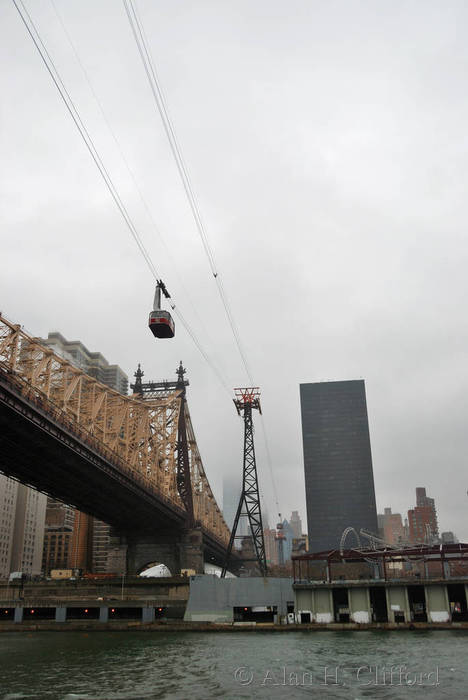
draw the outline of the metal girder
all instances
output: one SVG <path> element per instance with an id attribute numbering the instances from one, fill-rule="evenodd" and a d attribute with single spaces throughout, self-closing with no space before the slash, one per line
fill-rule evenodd
<path id="1" fill-rule="evenodd" d="M 177 464 L 177 485 L 178 491 L 187 513 L 187 527 L 201 526 L 227 545 L 230 533 L 219 508 L 205 473 L 196 440 L 186 397 L 186 388 L 190 383 L 184 378 L 185 372 L 181 362 L 177 370 L 178 379 L 174 382 L 164 381 L 158 383 L 162 392 L 167 392 L 170 387 L 178 391 L 181 404 L 178 421 Z M 144 375 L 139 364 L 135 376 L 134 392 L 139 394 L 146 401 L 155 395 L 155 382 L 141 382 Z"/>
<path id="2" fill-rule="evenodd" d="M 177 371 L 178 377 L 177 388 L 180 392 L 180 397 L 181 405 L 179 413 L 177 449 L 177 486 L 179 494 L 184 504 L 187 515 L 187 527 L 192 528 L 195 526 L 194 515 L 190 463 L 185 414 L 186 414 L 186 392 L 185 388 L 184 375 L 186 371 L 183 366 L 181 361 Z"/>
<path id="3" fill-rule="evenodd" d="M 167 393 L 142 401 L 140 397 L 123 395 L 96 380 L 53 352 L 0 314 L 0 374 L 39 412 L 43 412 L 97 453 L 104 455 L 106 460 L 146 489 L 149 494 L 154 494 L 179 511 L 188 501 L 181 497 L 178 480 L 178 448 L 180 413 L 186 426 L 186 449 L 185 462 L 189 464 L 194 518 L 208 535 L 226 546 L 230 533 L 212 493 L 201 463 L 186 402 L 184 408 L 181 389 L 167 387 Z"/>
<path id="4" fill-rule="evenodd" d="M 261 575 L 266 576 L 267 570 L 264 537 L 258 483 L 253 433 L 252 408 L 261 411 L 258 388 L 249 388 L 247 389 L 235 389 L 237 398 L 233 401 L 240 416 L 243 412 L 244 422 L 244 449 L 242 490 L 227 551 L 226 558 L 222 573 L 222 578 L 226 574 L 230 561 L 239 522 L 241 516 L 247 516 L 257 562 Z"/>

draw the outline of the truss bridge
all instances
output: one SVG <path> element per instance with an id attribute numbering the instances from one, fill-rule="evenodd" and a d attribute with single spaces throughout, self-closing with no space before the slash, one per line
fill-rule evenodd
<path id="1" fill-rule="evenodd" d="M 216 502 L 202 464 L 189 413 L 182 367 L 177 382 L 165 382 L 149 395 L 137 390 L 132 396 L 123 395 L 94 379 L 0 315 L 0 470 L 7 475 L 48 494 L 112 525 L 119 537 L 128 572 L 137 572 L 150 562 L 157 561 L 167 564 L 173 574 L 184 568 L 202 572 L 204 559 L 222 565 L 231 534 Z"/>

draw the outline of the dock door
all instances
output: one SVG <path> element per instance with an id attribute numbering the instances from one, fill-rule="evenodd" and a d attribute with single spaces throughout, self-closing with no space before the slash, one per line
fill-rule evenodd
<path id="1" fill-rule="evenodd" d="M 427 622 L 426 599 L 424 585 L 411 585 L 407 587 L 409 604 L 411 613 L 412 620 L 416 622 Z"/>
<path id="2" fill-rule="evenodd" d="M 372 616 L 372 622 L 388 622 L 388 611 L 385 586 L 371 586 L 369 589 L 370 601 Z"/>
<path id="3" fill-rule="evenodd" d="M 448 584 L 447 589 L 450 604 L 450 608 L 452 621 L 468 621 L 467 598 L 465 586 L 464 584 Z"/>
<path id="4" fill-rule="evenodd" d="M 350 614 L 348 596 L 348 592 L 347 588 L 333 588 L 333 596 L 334 618 L 336 622 L 346 623 L 350 622 Z"/>

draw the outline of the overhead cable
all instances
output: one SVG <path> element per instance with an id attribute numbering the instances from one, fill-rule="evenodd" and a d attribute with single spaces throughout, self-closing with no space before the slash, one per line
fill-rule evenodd
<path id="1" fill-rule="evenodd" d="M 82 138 L 111 195 L 120 212 L 150 271 L 156 281 L 160 280 L 161 278 L 120 196 L 100 156 L 88 131 L 81 118 L 77 108 L 68 92 L 58 71 L 40 36 L 39 32 L 27 10 L 22 0 L 12 0 L 24 25 L 40 56 Z M 226 391 L 230 394 L 227 385 L 219 371 L 211 360 L 186 320 L 175 304 L 171 302 L 171 307 L 177 315 L 199 351 L 215 373 Z"/>
<path id="2" fill-rule="evenodd" d="M 150 87 L 155 103 L 163 124 L 170 146 L 195 222 L 198 233 L 200 237 L 228 319 L 242 362 L 251 385 L 254 383 L 247 359 L 236 323 L 220 276 L 215 261 L 214 255 L 209 243 L 196 197 L 168 110 L 163 91 L 157 73 L 142 23 L 134 0 L 123 0 L 126 13 Z M 267 459 L 274 493 L 275 501 L 279 512 L 278 499 L 266 429 L 262 418 L 261 422 Z"/>
<path id="3" fill-rule="evenodd" d="M 95 147 L 91 137 L 80 117 L 77 109 L 64 84 L 56 67 L 43 42 L 37 29 L 22 0 L 12 0 L 27 30 L 39 53 L 44 64 L 56 87 L 81 136 L 124 220 L 129 230 L 155 279 L 160 278 L 149 254 L 136 229 L 125 206 L 118 193 L 106 168 Z"/>
<path id="4" fill-rule="evenodd" d="M 168 111 L 165 99 L 146 38 L 142 23 L 139 17 L 138 12 L 133 0 L 123 0 L 125 9 L 145 72 L 167 137 L 189 204 L 196 226 L 199 235 L 222 301 L 242 362 L 251 385 L 255 384 L 252 376 L 242 344 L 239 332 L 210 246 L 196 198 L 189 175 Z"/>
<path id="5" fill-rule="evenodd" d="M 163 236 L 155 221 L 150 208 L 145 198 L 134 173 L 128 161 L 118 138 L 106 114 L 101 101 L 95 89 L 87 71 L 81 59 L 77 48 L 74 42 L 62 16 L 57 7 L 55 0 L 50 0 L 54 12 L 60 24 L 83 75 L 89 87 L 90 91 L 123 162 L 137 192 L 150 221 L 153 227 L 155 233 L 164 248 L 165 253 L 171 262 L 174 269 L 178 277 L 179 284 L 192 308 L 193 313 L 196 315 L 198 324 L 203 325 L 203 322 L 199 315 L 192 301 L 181 276 L 178 272 L 177 267 Z M 207 333 L 204 328 L 203 332 L 206 337 Z"/>

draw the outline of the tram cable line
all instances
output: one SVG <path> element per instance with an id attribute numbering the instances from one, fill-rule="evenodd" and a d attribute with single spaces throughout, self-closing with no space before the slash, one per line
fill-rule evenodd
<path id="1" fill-rule="evenodd" d="M 141 20 L 133 0 L 123 0 L 124 5 L 129 22 L 157 109 L 162 121 L 163 125 L 188 201 L 211 271 L 217 285 L 218 291 L 245 370 L 251 385 L 254 383 L 247 359 L 240 336 L 221 277 L 217 268 L 213 252 L 209 243 L 206 231 L 188 171 L 168 110 L 166 102 L 154 64 Z"/>
<path id="2" fill-rule="evenodd" d="M 158 279 L 159 275 L 143 242 L 122 200 L 97 150 L 89 133 L 86 128 L 72 99 L 67 90 L 55 65 L 43 42 L 37 29 L 22 0 L 12 0 L 39 54 L 83 140 L 110 193 L 153 276 Z M 22 11 L 19 6 L 22 5 Z"/>
<path id="3" fill-rule="evenodd" d="M 113 140 L 128 173 L 133 183 L 153 228 L 154 232 L 164 248 L 165 254 L 170 261 L 178 279 L 178 283 L 185 295 L 197 320 L 197 324 L 202 327 L 204 338 L 208 336 L 207 332 L 194 304 L 191 302 L 191 298 L 181 276 L 178 271 L 176 263 L 156 222 L 126 156 L 118 138 L 107 116 L 101 101 L 96 91 L 80 56 L 76 46 L 62 16 L 57 7 L 55 0 L 50 0 L 51 5 L 78 64 L 91 92 L 93 98 L 100 112 L 104 122 Z"/>
<path id="4" fill-rule="evenodd" d="M 161 278 L 117 189 L 88 131 L 72 98 L 68 92 L 57 68 L 45 45 L 37 28 L 22 0 L 12 0 L 15 7 L 48 72 L 64 103 L 104 182 L 141 253 L 151 273 L 158 284 L 161 282 Z M 218 369 L 204 349 L 193 330 L 175 303 L 172 300 L 170 305 L 202 356 L 216 375 L 227 394 L 232 396 L 226 382 Z M 237 329 L 234 323 L 232 327 L 236 342 L 249 378 L 253 383 L 246 359 L 243 353 Z M 271 464 L 271 460 L 265 428 L 262 421 L 268 463 L 270 469 L 274 492 L 277 494 Z M 213 273 L 220 289 L 219 284 L 218 273 Z M 224 305 L 229 318 L 229 305 Z M 278 505 L 276 494 L 275 496 L 276 504 Z M 231 313 L 230 318 L 234 321 Z"/>
<path id="5" fill-rule="evenodd" d="M 142 255 L 154 279 L 159 283 L 161 278 L 129 214 L 95 145 L 91 136 L 81 118 L 78 110 L 66 88 L 58 70 L 43 41 L 38 30 L 24 4 L 23 0 L 12 0 L 14 5 L 50 76 L 77 129 L 104 181 L 114 201 Z M 195 333 L 175 303 L 171 302 L 171 306 L 180 321 L 202 356 L 213 371 L 229 396 L 231 395 L 226 382 L 218 369 L 202 346 Z"/>
<path id="6" fill-rule="evenodd" d="M 196 227 L 212 272 L 230 326 L 247 376 L 252 386 L 254 382 L 240 336 L 223 283 L 217 268 L 213 252 L 210 246 L 198 204 L 181 149 L 169 114 L 167 105 L 151 53 L 143 26 L 134 0 L 122 0 L 136 45 L 147 77 L 157 110 L 161 118 L 166 135 L 195 221 Z M 262 416 L 261 423 L 265 447 L 265 451 L 278 513 L 280 512 L 268 438 L 264 422 Z"/>
<path id="7" fill-rule="evenodd" d="M 170 145 L 173 156 L 176 162 L 189 203 L 197 225 L 197 229 L 203 244 L 213 275 L 217 274 L 214 258 L 208 242 L 204 226 L 188 173 L 168 111 L 163 93 L 148 46 L 142 23 L 138 15 L 137 9 L 132 0 L 123 0 L 124 6 L 148 81 Z"/>
<path id="8" fill-rule="evenodd" d="M 263 416 L 263 414 L 260 414 L 260 423 L 262 430 L 263 437 L 268 468 L 269 468 L 270 476 L 273 489 L 273 493 L 278 514 L 281 514 L 280 506 L 279 505 L 278 494 L 272 465 L 272 461 L 267 434 L 267 432 Z"/>

